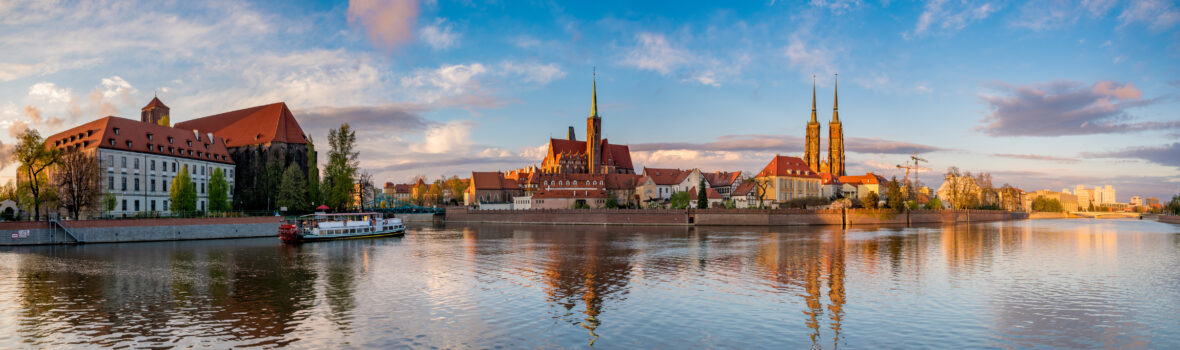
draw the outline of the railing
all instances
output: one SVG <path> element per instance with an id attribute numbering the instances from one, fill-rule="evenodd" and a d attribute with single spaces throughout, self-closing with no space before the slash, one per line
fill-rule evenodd
<path id="1" fill-rule="evenodd" d="M 58 230 L 64 232 L 67 236 L 73 240 L 73 243 L 83 243 L 83 240 L 80 239 L 71 232 L 68 227 L 64 226 L 56 217 L 49 218 L 49 222 L 53 231 L 53 237 L 57 237 Z"/>

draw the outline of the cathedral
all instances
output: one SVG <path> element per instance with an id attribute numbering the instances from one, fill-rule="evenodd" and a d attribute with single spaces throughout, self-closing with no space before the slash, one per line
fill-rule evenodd
<path id="1" fill-rule="evenodd" d="M 610 144 L 607 139 L 602 137 L 602 118 L 597 114 L 596 78 L 592 86 L 592 103 L 590 115 L 587 119 L 586 141 L 575 140 L 573 127 L 570 127 L 567 139 L 550 139 L 546 156 L 540 167 L 540 172 L 547 174 L 635 174 L 628 146 L 624 145 Z"/>
<path id="2" fill-rule="evenodd" d="M 845 176 L 845 159 L 842 126 L 839 120 L 838 109 L 838 83 L 834 93 L 834 102 L 832 119 L 829 124 L 828 158 L 824 160 L 820 160 L 820 125 L 817 120 L 816 99 L 815 85 L 813 80 L 813 94 L 810 120 L 807 125 L 804 160 L 812 172 L 821 173 L 828 173 L 834 176 Z"/>

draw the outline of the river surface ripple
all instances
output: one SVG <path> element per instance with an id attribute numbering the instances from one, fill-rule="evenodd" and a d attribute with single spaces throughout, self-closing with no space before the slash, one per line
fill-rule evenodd
<path id="1" fill-rule="evenodd" d="M 294 247 L 280 245 L 276 239 L 258 239 L 0 248 L 0 348 L 226 348 L 230 347 L 357 348 L 862 348 L 1180 348 L 1180 226 L 1149 221 L 1073 219 L 1008 222 L 919 227 L 720 227 L 716 228 L 507 225 L 448 225 L 441 227 L 411 227 L 406 237 L 317 243 Z"/>

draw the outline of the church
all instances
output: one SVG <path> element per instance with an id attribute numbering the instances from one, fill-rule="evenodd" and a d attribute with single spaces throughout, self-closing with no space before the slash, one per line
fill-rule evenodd
<path id="1" fill-rule="evenodd" d="M 819 173 L 827 173 L 837 177 L 846 175 L 844 145 L 842 126 L 839 120 L 838 107 L 838 82 L 834 94 L 833 116 L 829 124 L 828 156 L 826 160 L 820 160 L 820 125 L 817 120 L 815 84 L 813 80 L 813 94 L 810 120 L 807 125 L 804 161 L 812 172 Z"/>
<path id="2" fill-rule="evenodd" d="M 540 166 L 539 172 L 543 174 L 635 174 L 628 146 L 609 143 L 607 139 L 602 137 L 602 120 L 597 111 L 596 84 L 596 78 L 592 86 L 592 103 L 590 116 L 587 117 L 586 141 L 577 141 L 572 126 L 566 139 L 550 139 L 546 155 Z"/>

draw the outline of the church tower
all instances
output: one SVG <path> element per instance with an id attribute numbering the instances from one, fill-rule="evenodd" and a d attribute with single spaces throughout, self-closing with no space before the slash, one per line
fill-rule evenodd
<path id="1" fill-rule="evenodd" d="M 591 114 L 587 119 L 587 136 L 586 140 L 588 173 L 595 174 L 602 172 L 600 168 L 602 150 L 601 137 L 601 119 L 597 114 L 596 91 L 596 73 L 592 89 L 592 107 Z"/>
<path id="2" fill-rule="evenodd" d="M 812 172 L 821 172 L 819 148 L 820 146 L 820 125 L 817 120 L 816 99 L 814 76 L 813 77 L 813 95 L 811 113 L 811 118 L 807 125 L 805 151 L 804 160 Z"/>
<path id="3" fill-rule="evenodd" d="M 832 121 L 829 124 L 829 149 L 828 162 L 830 168 L 828 172 L 834 176 L 845 176 L 845 160 L 843 136 L 841 124 L 839 120 L 838 109 L 838 74 L 836 74 L 837 79 L 834 90 L 834 100 Z"/>
<path id="4" fill-rule="evenodd" d="M 163 104 L 157 97 L 154 97 L 141 111 L 141 122 L 149 123 L 171 127 L 169 119 L 170 108 Z"/>

